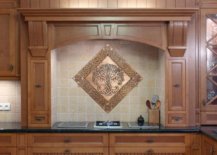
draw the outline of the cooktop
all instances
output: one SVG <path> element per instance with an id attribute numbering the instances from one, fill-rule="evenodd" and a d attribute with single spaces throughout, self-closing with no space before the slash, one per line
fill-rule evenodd
<path id="1" fill-rule="evenodd" d="M 122 123 L 119 121 L 96 121 L 94 124 L 94 128 L 122 128 Z"/>

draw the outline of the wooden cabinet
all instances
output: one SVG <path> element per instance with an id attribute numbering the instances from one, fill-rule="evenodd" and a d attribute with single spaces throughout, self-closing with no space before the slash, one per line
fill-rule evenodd
<path id="1" fill-rule="evenodd" d="M 217 124 L 217 71 L 217 37 L 216 39 L 217 31 L 217 19 L 216 14 L 217 10 L 209 9 L 203 9 L 201 12 L 201 39 L 200 56 L 200 60 L 201 64 L 200 68 L 200 96 L 199 96 L 201 104 L 201 123 L 204 124 Z"/>
<path id="2" fill-rule="evenodd" d="M 48 62 L 45 60 L 30 60 L 29 65 L 29 84 L 28 93 L 29 95 L 28 100 L 29 106 L 28 113 L 28 117 L 29 127 L 49 127 L 50 125 L 50 96 L 49 92 L 50 88 L 50 81 L 48 77 Z"/>
<path id="3" fill-rule="evenodd" d="M 108 149 L 106 148 L 94 148 L 88 147 L 90 148 L 30 148 L 28 152 L 28 155 L 58 155 L 68 154 L 73 155 L 108 155 Z"/>
<path id="4" fill-rule="evenodd" d="M 93 134 L 29 134 L 28 137 L 28 147 L 29 147 L 28 151 L 28 155 L 48 155 L 46 154 L 55 155 L 69 154 L 72 155 L 108 155 L 108 134 L 97 134 L 91 133 Z"/>
<path id="5" fill-rule="evenodd" d="M 187 155 L 185 154 L 185 150 L 184 148 L 176 147 L 167 148 L 163 147 L 154 147 L 146 148 L 140 147 L 126 148 L 122 147 L 124 148 L 112 148 L 111 151 L 111 155 Z"/>
<path id="6" fill-rule="evenodd" d="M 16 134 L 1 134 L 0 137 L 0 155 L 16 155 Z"/>
<path id="7" fill-rule="evenodd" d="M 168 97 L 167 114 L 166 112 L 167 116 L 166 125 L 169 126 L 186 126 L 188 117 L 187 118 L 186 101 L 186 63 L 184 58 L 182 59 L 169 59 L 168 62 Z"/>
<path id="8" fill-rule="evenodd" d="M 17 78 L 19 75 L 18 56 L 18 52 L 17 31 L 17 15 L 15 10 L 11 9 L 1 9 L 0 12 L 0 23 L 1 27 L 0 40 L 0 79 L 6 79 Z M 0 3 L 1 5 L 1 1 Z"/>
<path id="9" fill-rule="evenodd" d="M 191 143 L 187 141 L 189 141 L 190 135 L 186 134 L 110 134 L 110 151 L 111 155 L 142 155 L 146 154 L 159 155 L 187 155 L 187 149 Z"/>
<path id="10" fill-rule="evenodd" d="M 202 139 L 202 155 L 217 155 L 217 142 L 213 140 L 212 139 L 207 137 L 208 136 L 203 136 Z"/>
<path id="11" fill-rule="evenodd" d="M 0 155 L 16 155 L 16 148 L 1 148 L 0 146 Z"/>

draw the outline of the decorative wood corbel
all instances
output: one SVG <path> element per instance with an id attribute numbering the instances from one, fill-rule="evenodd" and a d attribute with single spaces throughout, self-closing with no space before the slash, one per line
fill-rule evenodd
<path id="1" fill-rule="evenodd" d="M 32 57 L 45 57 L 47 54 L 48 49 L 47 40 L 47 24 L 46 22 L 38 21 L 31 21 L 28 23 L 29 29 L 29 49 Z"/>
<path id="2" fill-rule="evenodd" d="M 172 57 L 183 57 L 185 53 L 187 47 L 186 46 L 187 29 L 188 23 L 187 21 L 170 21 L 168 28 L 168 48 L 169 52 Z"/>

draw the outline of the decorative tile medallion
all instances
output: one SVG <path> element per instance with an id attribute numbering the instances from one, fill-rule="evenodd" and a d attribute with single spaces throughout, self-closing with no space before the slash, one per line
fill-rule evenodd
<path id="1" fill-rule="evenodd" d="M 96 57 L 91 60 L 83 69 L 76 74 L 74 78 L 78 85 L 87 93 L 108 113 L 135 87 L 142 79 L 140 75 L 131 68 L 114 50 L 110 45 L 106 45 L 96 56 Z"/>

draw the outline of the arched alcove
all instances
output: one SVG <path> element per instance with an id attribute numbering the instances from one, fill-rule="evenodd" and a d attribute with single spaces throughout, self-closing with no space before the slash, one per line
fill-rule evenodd
<path id="1" fill-rule="evenodd" d="M 127 122 L 134 122 L 140 114 L 148 121 L 148 110 L 145 104 L 146 100 L 151 100 L 153 95 L 159 95 L 162 103 L 162 111 L 161 113 L 162 123 L 164 123 L 164 116 L 165 84 L 165 52 L 158 48 L 145 44 L 123 40 L 117 40 L 99 39 L 97 40 L 90 40 L 75 42 L 69 45 L 63 46 L 52 50 L 51 55 L 51 92 L 52 100 L 51 98 L 52 112 L 52 122 L 67 121 L 85 121 L 92 122 L 97 120 L 101 120 L 105 121 L 110 120 L 117 120 Z M 115 52 L 120 56 L 142 77 L 142 81 L 125 96 L 114 108 L 111 112 L 107 113 L 90 97 L 88 93 L 83 90 L 74 80 L 73 77 L 92 59 L 108 44 L 114 48 Z"/>

